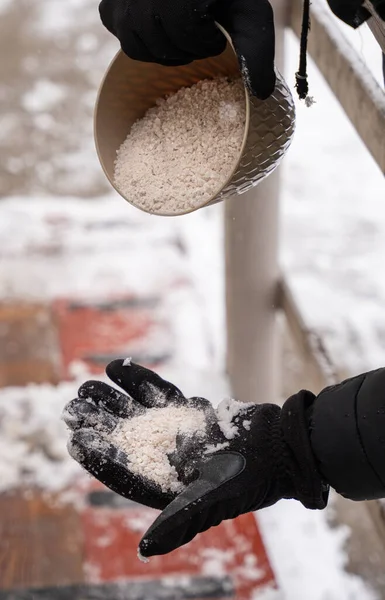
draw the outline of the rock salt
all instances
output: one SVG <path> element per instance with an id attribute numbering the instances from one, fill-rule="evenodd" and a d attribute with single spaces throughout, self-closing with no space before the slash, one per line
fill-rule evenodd
<path id="1" fill-rule="evenodd" d="M 111 440 L 129 456 L 129 467 L 132 472 L 138 474 L 159 485 L 163 492 L 181 492 L 185 486 L 178 480 L 177 470 L 169 462 L 168 455 L 176 450 L 176 438 L 178 434 L 192 435 L 196 434 L 204 436 L 206 428 L 206 421 L 203 411 L 189 407 L 172 405 L 164 408 L 153 408 L 148 410 L 143 414 L 133 418 L 124 420 L 116 429 Z"/>
<path id="2" fill-rule="evenodd" d="M 222 188 L 236 164 L 243 143 L 246 111 L 245 93 L 241 79 L 232 81 L 225 78 L 218 78 L 213 80 L 204 80 L 189 88 L 184 88 L 165 99 L 159 99 L 156 106 L 148 110 L 145 116 L 133 125 L 128 137 L 118 151 L 115 166 L 115 184 L 122 194 L 139 207 L 151 212 L 161 212 L 165 214 L 179 214 L 203 205 Z"/>
<path id="3" fill-rule="evenodd" d="M 229 447 L 229 442 L 223 442 L 225 443 L 211 444 L 207 444 L 205 449 L 205 453 L 206 455 L 215 453 L 216 452 L 223 450 Z"/>
<path id="4" fill-rule="evenodd" d="M 144 563 L 149 563 L 150 559 L 149 558 L 142 555 L 139 548 L 137 550 L 137 556 L 140 561 Z"/>

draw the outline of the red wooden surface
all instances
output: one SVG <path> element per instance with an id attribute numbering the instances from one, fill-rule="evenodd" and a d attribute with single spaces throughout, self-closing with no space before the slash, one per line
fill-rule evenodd
<path id="1" fill-rule="evenodd" d="M 149 563 L 141 563 L 137 557 L 137 547 L 142 536 L 156 516 L 156 512 L 143 507 L 134 506 L 123 509 L 116 509 L 88 507 L 83 514 L 83 528 L 85 548 L 86 576 L 90 582 L 97 583 L 122 579 L 143 578 L 155 579 L 164 577 L 191 576 L 230 576 L 236 591 L 235 597 L 239 600 L 250 600 L 257 589 L 274 583 L 274 576 L 253 514 L 244 515 L 234 520 L 224 522 L 220 525 L 198 536 L 189 544 L 165 556 L 152 558 Z"/>
<path id="2" fill-rule="evenodd" d="M 30 490 L 26 496 L 21 489 L 10 493 L 0 493 L 0 590 L 7 590 L 17 588 L 43 587 L 80 583 L 84 580 L 83 567 L 83 545 L 81 516 L 72 505 L 55 503 L 55 499 L 39 492 Z M 9 593 L 9 599 L 14 597 Z"/>
<path id="3" fill-rule="evenodd" d="M 227 522 L 200 535 L 188 545 L 164 557 L 155 557 L 146 565 L 137 559 L 137 549 L 140 539 L 157 514 L 152 510 L 132 504 L 126 507 L 96 506 L 89 503 L 89 491 L 106 490 L 97 481 L 88 479 L 81 483 L 80 493 L 87 500 L 76 516 L 71 510 L 71 519 L 77 519 L 78 534 L 71 537 L 73 560 L 61 562 L 61 570 L 39 568 L 38 577 L 20 577 L 24 567 L 24 555 L 19 549 L 24 543 L 25 533 L 23 524 L 11 535 L 5 525 L 12 517 L 14 510 L 9 502 L 7 512 L 0 513 L 0 528 L 3 532 L 3 548 L 9 548 L 3 556 L 3 569 L 9 569 L 9 557 L 16 562 L 7 585 L 11 588 L 36 584 L 46 587 L 58 583 L 77 583 L 84 577 L 89 584 L 111 583 L 122 580 L 131 581 L 142 579 L 157 581 L 164 577 L 229 577 L 235 589 L 234 597 L 238 600 L 251 600 L 257 590 L 274 584 L 274 576 L 254 517 L 251 513 Z M 62 300 L 54 303 L 52 324 L 62 370 L 61 378 L 70 378 L 70 363 L 80 360 L 86 363 L 90 371 L 97 374 L 104 370 L 106 362 L 103 358 L 112 355 L 125 356 L 146 351 L 151 356 L 149 340 L 152 335 L 163 331 L 167 340 L 167 327 L 157 317 L 157 300 L 141 302 L 131 298 L 109 301 L 96 305 Z M 68 543 L 66 532 L 68 516 L 65 511 L 50 511 L 49 537 L 43 527 L 41 531 L 41 548 L 54 556 Z M 24 512 L 30 516 L 32 526 L 40 527 L 37 515 L 31 510 L 29 498 L 20 498 Z M 35 552 L 31 557 L 31 573 L 34 567 L 34 560 L 39 560 Z"/>
<path id="4" fill-rule="evenodd" d="M 62 378 L 67 379 L 71 378 L 70 367 L 74 361 L 81 361 L 85 363 L 91 373 L 97 374 L 103 372 L 106 364 L 112 357 L 124 357 L 136 352 L 142 356 L 146 340 L 156 330 L 162 330 L 163 324 L 158 321 L 153 307 L 139 304 L 130 298 L 106 302 L 98 306 L 84 303 L 80 304 L 62 300 L 55 303 L 54 310 L 61 350 Z M 151 347 L 147 351 L 151 361 Z"/>
<path id="5" fill-rule="evenodd" d="M 55 384 L 58 380 L 58 363 L 57 359 L 59 352 L 54 324 L 50 307 L 40 304 L 29 304 L 21 302 L 1 302 L 0 307 L 0 387 L 11 386 L 21 386 L 32 383 L 50 382 Z"/>

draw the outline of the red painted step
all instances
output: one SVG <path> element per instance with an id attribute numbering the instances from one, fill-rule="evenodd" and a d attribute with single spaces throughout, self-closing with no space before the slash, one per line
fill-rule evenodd
<path id="1" fill-rule="evenodd" d="M 146 348 L 146 340 L 156 335 L 166 337 L 166 327 L 157 314 L 158 299 L 154 298 L 138 299 L 134 297 L 127 297 L 107 300 L 98 303 L 77 302 L 64 300 L 57 301 L 54 305 L 54 313 L 56 321 L 61 352 L 62 372 L 62 379 L 71 379 L 71 364 L 77 361 L 81 361 L 86 364 L 90 372 L 97 374 L 102 373 L 107 363 L 114 358 L 132 355 L 136 361 L 149 366 L 155 366 L 168 358 L 165 353 L 155 354 L 149 342 Z"/>
<path id="2" fill-rule="evenodd" d="M 235 598 L 239 600 L 251 600 L 256 590 L 275 584 L 274 577 L 254 515 L 250 514 L 228 521 L 198 536 L 188 545 L 164 557 L 155 557 L 146 565 L 137 559 L 137 548 L 141 537 L 156 515 L 154 511 L 129 502 L 110 492 L 96 481 L 91 481 L 85 492 L 88 500 L 81 516 L 84 542 L 84 563 L 87 581 L 90 586 L 96 586 L 106 599 L 114 598 L 116 581 L 125 586 L 124 598 L 166 598 L 165 586 L 170 592 L 169 598 Z M 70 377 L 70 364 L 76 360 L 84 360 L 92 372 L 99 373 L 112 356 L 132 355 L 136 360 L 152 366 L 165 357 L 151 355 L 151 346 L 145 342 L 151 337 L 151 332 L 162 327 L 167 340 L 167 326 L 157 317 L 157 299 L 139 299 L 131 297 L 115 299 L 96 304 L 59 301 L 54 308 L 58 326 L 64 377 Z M 75 598 L 82 597 L 82 590 L 71 589 L 67 592 Z M 95 495 L 90 503 L 90 491 Z M 100 495 L 96 503 L 95 492 Z"/>
<path id="3" fill-rule="evenodd" d="M 137 557 L 137 547 L 142 536 L 156 516 L 156 511 L 129 502 L 126 507 L 111 508 L 107 506 L 87 506 L 82 515 L 85 545 L 84 553 L 86 564 L 86 577 L 89 583 L 104 583 L 125 580 L 136 581 L 144 579 L 160 584 L 162 579 L 174 583 L 186 581 L 186 577 L 196 586 L 216 586 L 216 593 L 224 593 L 220 597 L 231 597 L 240 600 L 251 600 L 256 591 L 275 584 L 273 573 L 253 514 L 243 515 L 235 520 L 225 521 L 220 525 L 198 536 L 189 544 L 166 556 L 154 557 L 146 564 L 139 561 Z"/>

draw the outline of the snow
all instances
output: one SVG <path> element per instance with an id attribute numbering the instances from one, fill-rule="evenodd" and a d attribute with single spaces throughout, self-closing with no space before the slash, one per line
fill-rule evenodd
<path id="1" fill-rule="evenodd" d="M 364 81 L 374 101 L 378 100 L 380 103 L 382 94 L 379 86 L 375 85 L 375 79 L 383 87 L 382 60 L 381 50 L 370 30 L 366 24 L 357 30 L 353 29 L 337 19 L 334 18 L 325 0 L 318 0 L 312 8 L 319 21 L 326 26 L 331 37 L 339 52 L 349 59 L 354 69 Z M 370 68 L 365 69 L 361 67 L 365 65 Z"/>
<path id="2" fill-rule="evenodd" d="M 226 575 L 227 571 L 227 565 L 231 564 L 234 560 L 234 551 L 228 550 L 223 550 L 216 548 L 206 547 L 200 551 L 200 555 L 204 560 L 202 571 L 202 574 L 208 576 L 212 575 L 217 577 Z"/>
<path id="3" fill-rule="evenodd" d="M 177 220 L 158 223 L 156 219 L 140 213 L 116 197 L 106 196 L 90 202 L 67 197 L 57 204 L 53 199 L 35 200 L 16 198 L 3 200 L 0 209 L 0 235 L 2 239 L 2 276 L 0 280 L 0 296 L 4 299 L 21 298 L 33 301 L 47 301 L 62 297 L 97 300 L 105 297 L 107 289 L 111 295 L 137 295 L 150 298 L 162 298 L 161 313 L 172 315 L 170 335 L 175 342 L 175 354 L 180 364 L 185 364 L 194 369 L 205 369 L 223 353 L 223 308 L 220 298 L 221 291 L 215 288 L 208 297 L 204 288 L 211 265 L 215 268 L 211 248 L 215 256 L 219 256 L 220 238 L 216 231 L 220 224 L 218 208 L 215 215 L 212 208 L 191 217 L 189 236 L 184 236 L 184 224 Z M 199 251 L 198 257 L 190 252 L 194 242 Z M 154 269 L 154 255 L 163 268 Z M 199 267 L 198 260 L 207 265 L 207 271 Z M 199 269 L 198 282 L 194 283 L 194 275 Z M 28 269 L 26 269 L 26 253 L 28 253 Z M 219 276 L 214 274 L 211 280 L 216 281 Z M 163 341 L 153 340 L 159 346 Z"/>
<path id="4" fill-rule="evenodd" d="M 9 7 L 12 1 L 13 0 L 0 0 L 0 14 L 4 13 Z"/>
<path id="5" fill-rule="evenodd" d="M 384 84 L 384 80 L 382 68 L 382 55 L 378 43 L 375 39 L 369 28 L 366 24 L 355 30 L 338 19 L 333 19 L 334 26 L 339 29 L 345 39 L 352 45 L 375 79 L 382 88 Z M 317 4 L 318 12 L 322 11 L 327 13 L 332 16 L 325 0 L 318 0 Z M 346 48 L 345 43 L 343 48 Z"/>
<path id="6" fill-rule="evenodd" d="M 233 565 L 236 553 L 234 550 L 225 550 L 213 547 L 205 547 L 200 552 L 200 557 L 204 560 L 201 571 L 202 575 L 218 577 L 227 575 L 229 566 Z M 242 563 L 232 568 L 233 575 L 242 579 L 247 579 L 251 581 L 257 581 L 262 579 L 264 574 L 263 569 L 259 568 L 257 559 L 254 554 L 248 553 L 243 558 Z"/>
<path id="7" fill-rule="evenodd" d="M 25 110 L 32 112 L 44 112 L 50 110 L 59 102 L 65 98 L 66 94 L 65 88 L 63 86 L 55 84 L 54 82 L 42 79 L 35 82 L 33 88 L 27 92 L 21 100 L 22 105 Z"/>
<path id="8" fill-rule="evenodd" d="M 229 446 L 229 442 L 222 442 L 224 443 L 212 444 L 206 444 L 204 454 L 208 455 L 225 449 Z"/>
<path id="9" fill-rule="evenodd" d="M 87 561 L 83 564 L 83 568 L 85 579 L 85 580 L 94 583 L 92 584 L 102 583 L 101 570 L 100 566 L 96 564 L 89 561 Z"/>
<path id="10" fill-rule="evenodd" d="M 154 520 L 154 511 L 142 512 L 141 511 L 140 515 L 136 515 L 132 516 L 129 513 L 125 520 L 125 524 L 127 528 L 134 532 L 141 533 L 143 535 L 149 528 L 152 524 Z"/>
<path id="11" fill-rule="evenodd" d="M 71 28 L 81 23 L 81 27 L 84 28 L 90 23 L 94 24 L 98 23 L 98 14 L 94 3 L 89 0 L 66 0 L 64 3 L 63 0 L 49 0 L 51 1 L 42 3 L 40 9 L 35 25 L 41 35 L 47 35 L 51 36 L 55 35 L 68 33 Z"/>
<path id="12" fill-rule="evenodd" d="M 315 96 L 317 103 L 309 109 L 301 104 L 297 108 L 297 132 L 284 165 L 283 185 L 281 261 L 308 325 L 322 335 L 328 349 L 339 368 L 355 373 L 383 365 L 385 361 L 385 334 L 384 325 L 385 280 L 378 275 L 382 272 L 385 253 L 385 193 L 384 178 L 312 62 L 308 65 L 310 93 Z M 297 45 L 290 35 L 287 48 L 287 73 L 295 70 Z M 372 39 L 361 32 L 364 49 Z"/>
<path id="13" fill-rule="evenodd" d="M 252 597 L 252 600 L 287 600 L 282 590 L 279 590 L 270 586 L 260 589 L 256 591 Z"/>
<path id="14" fill-rule="evenodd" d="M 308 511 L 299 502 L 286 500 L 258 513 L 258 521 L 271 562 L 278 581 L 278 587 L 284 590 L 284 600 L 377 600 L 376 594 L 366 586 L 360 578 L 345 571 L 347 557 L 344 550 L 344 545 L 349 533 L 347 529 L 342 527 L 331 529 L 327 522 L 327 511 Z"/>
<path id="15" fill-rule="evenodd" d="M 238 423 L 239 419 L 236 419 L 244 412 L 253 405 L 249 403 L 242 403 L 230 398 L 225 398 L 218 406 L 216 412 L 219 428 L 226 439 L 230 440 L 237 436 L 239 432 Z"/>
<path id="16" fill-rule="evenodd" d="M 150 559 L 142 555 L 139 549 L 139 547 L 137 551 L 137 556 L 140 562 L 141 561 L 143 563 L 149 563 L 150 561 Z"/>
<path id="17" fill-rule="evenodd" d="M 61 420 L 61 415 L 64 405 L 77 394 L 77 388 L 81 382 L 71 382 L 53 386 L 48 384 L 40 385 L 32 385 L 22 388 L 5 388 L 0 390 L 0 492 L 22 486 L 35 486 L 50 492 L 62 491 L 82 475 L 80 466 L 69 458 L 66 446 L 68 435 L 67 428 Z"/>

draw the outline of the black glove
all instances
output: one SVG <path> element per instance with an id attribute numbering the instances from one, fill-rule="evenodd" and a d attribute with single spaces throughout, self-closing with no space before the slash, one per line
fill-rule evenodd
<path id="1" fill-rule="evenodd" d="M 223 404 L 216 412 L 207 400 L 200 398 L 186 399 L 178 389 L 152 372 L 137 365 L 123 366 L 123 361 L 114 361 L 107 368 L 107 375 L 127 392 L 128 396 L 101 382 L 88 382 L 79 389 L 79 397 L 68 405 L 63 417 L 73 431 L 69 444 L 69 452 L 84 468 L 109 487 L 123 496 L 152 507 L 164 510 L 142 539 L 140 550 L 144 557 L 167 553 L 190 541 L 197 534 L 222 521 L 250 511 L 270 506 L 282 498 L 296 498 L 307 508 L 324 508 L 327 502 L 328 486 L 321 480 L 310 445 L 308 430 L 308 411 L 313 403 L 315 396 L 309 392 L 303 391 L 289 399 L 281 410 L 278 406 L 269 404 Z M 162 489 L 151 480 L 130 471 L 130 458 L 122 449 L 111 443 L 111 436 L 124 419 L 131 419 L 153 408 L 171 406 L 197 408 L 204 416 L 206 427 L 204 435 L 177 435 L 175 450 L 167 457 L 174 467 L 184 490 L 180 494 Z"/>
<path id="2" fill-rule="evenodd" d="M 332 387 L 325 388 L 317 397 L 312 410 L 310 432 L 311 445 L 316 457 L 319 469 L 325 478 L 336 491 L 347 498 L 354 500 L 369 500 L 385 497 L 385 368 L 361 374 Z"/>
<path id="3" fill-rule="evenodd" d="M 363 7 L 363 0 L 328 0 L 328 4 L 335 15 L 347 24 L 354 28 L 359 26 L 370 17 L 370 13 Z M 372 4 L 380 16 L 385 20 L 385 4 L 384 0 L 372 0 Z"/>
<path id="4" fill-rule="evenodd" d="M 123 51 L 133 59 L 173 66 L 187 64 L 191 61 L 220 54 L 226 46 L 225 38 L 215 25 L 215 21 L 219 22 L 229 33 L 236 49 L 245 78 L 251 92 L 261 99 L 265 99 L 273 92 L 275 83 L 274 63 L 275 43 L 273 12 L 268 0 L 102 0 L 99 7 L 102 20 L 107 29 L 119 39 Z"/>

